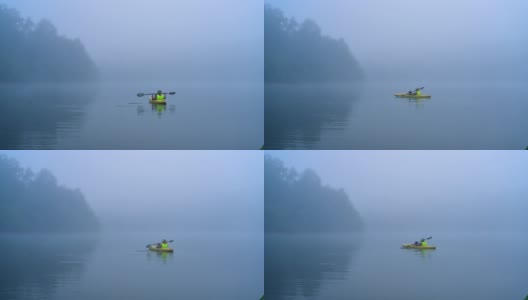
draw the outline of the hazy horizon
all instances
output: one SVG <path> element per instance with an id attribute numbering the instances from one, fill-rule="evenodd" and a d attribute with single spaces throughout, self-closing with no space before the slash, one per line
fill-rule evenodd
<path id="1" fill-rule="evenodd" d="M 523 231 L 527 228 L 524 213 L 528 208 L 525 199 L 528 194 L 528 187 L 525 183 L 527 174 L 526 167 L 528 158 L 523 151 L 267 151 L 271 156 L 282 160 L 287 167 L 294 167 L 299 173 L 307 168 L 312 169 L 320 176 L 323 184 L 344 189 L 351 201 L 365 221 L 368 230 L 422 230 L 426 232 L 441 231 Z"/>
<path id="2" fill-rule="evenodd" d="M 287 17 L 293 17 L 299 22 L 311 18 L 321 27 L 323 34 L 344 39 L 370 79 L 413 80 L 418 83 L 426 83 L 431 80 L 522 80 L 528 76 L 527 61 L 525 53 L 528 48 L 528 3 L 520 0 L 452 1 L 430 1 L 426 2 L 415 0 L 394 1 L 388 0 L 360 0 L 356 1 L 336 0 L 327 1 L 273 0 L 264 1 L 283 11 Z"/>
<path id="3" fill-rule="evenodd" d="M 101 0 L 90 1 L 52 0 L 47 1 L 29 0 L 2 0 L 0 3 L 18 10 L 22 17 L 31 19 L 35 23 L 43 19 L 49 20 L 57 27 L 59 34 L 74 38 L 79 38 L 101 71 L 103 79 L 122 80 L 177 80 L 181 82 L 206 81 L 222 82 L 227 81 L 252 81 L 261 82 L 263 77 L 263 19 L 262 4 L 248 1 L 228 0 L 224 1 L 204 0 L 183 3 L 164 0 L 142 1 L 132 1 L 118 0 L 109 2 Z"/>
<path id="4" fill-rule="evenodd" d="M 6 155 L 17 160 L 23 168 L 29 168 L 35 172 L 42 169 L 50 170 L 57 178 L 59 184 L 71 188 L 79 188 L 90 206 L 100 219 L 104 229 L 110 230 L 159 231 L 198 231 L 263 232 L 263 153 L 258 151 L 247 152 L 233 151 L 38 151 L 0 151 L 0 155 Z"/>

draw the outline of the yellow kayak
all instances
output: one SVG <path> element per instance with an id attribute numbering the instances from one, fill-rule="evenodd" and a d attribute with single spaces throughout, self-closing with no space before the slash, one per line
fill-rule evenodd
<path id="1" fill-rule="evenodd" d="M 396 97 L 411 98 L 431 98 L 431 95 L 424 94 L 418 95 L 413 95 L 406 93 L 396 93 L 394 94 Z"/>
<path id="2" fill-rule="evenodd" d="M 165 105 L 167 104 L 166 100 L 150 100 L 148 101 L 152 104 Z"/>
<path id="3" fill-rule="evenodd" d="M 436 249 L 436 246 L 417 246 L 413 244 L 402 244 L 402 248 L 413 249 L 432 249 L 432 250 Z"/>
<path id="4" fill-rule="evenodd" d="M 172 248 L 159 248 L 155 245 L 153 245 L 149 247 L 149 250 L 159 252 L 172 252 L 175 250 Z"/>

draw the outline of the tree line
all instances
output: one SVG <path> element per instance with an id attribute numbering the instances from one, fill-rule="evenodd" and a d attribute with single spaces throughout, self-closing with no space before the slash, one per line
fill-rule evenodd
<path id="1" fill-rule="evenodd" d="M 348 197 L 344 190 L 322 185 L 321 180 L 316 172 L 309 169 L 299 174 L 295 169 L 285 167 L 282 161 L 270 156 L 265 156 L 265 232 L 308 233 L 339 232 L 351 232 L 361 230 L 363 224 L 359 214 Z"/>
<path id="2" fill-rule="evenodd" d="M 0 232 L 87 232 L 99 230 L 99 223 L 95 215 L 90 208 L 80 190 L 66 187 L 59 185 L 55 176 L 49 170 L 42 170 L 37 173 L 21 167 L 17 161 L 6 156 L 0 155 Z"/>
<path id="3" fill-rule="evenodd" d="M 0 3 L 0 39 L 3 43 L 0 47 L 0 82 L 37 82 L 90 81 L 97 78 L 97 68 L 79 39 L 72 39 L 59 35 L 55 26 L 49 20 L 42 20 L 37 23 L 28 18 L 21 17 L 18 11 Z"/>
<path id="4" fill-rule="evenodd" d="M 336 39 L 323 35 L 317 23 L 312 20 L 306 20 L 299 24 L 295 19 L 285 17 L 282 11 L 266 3 L 264 16 L 265 46 L 265 82 L 287 83 L 310 82 L 329 82 L 359 80 L 363 77 L 363 73 L 358 63 L 352 54 L 344 39 Z"/>

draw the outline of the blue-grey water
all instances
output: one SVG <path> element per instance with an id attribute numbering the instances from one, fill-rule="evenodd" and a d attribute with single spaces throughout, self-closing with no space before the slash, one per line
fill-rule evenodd
<path id="1" fill-rule="evenodd" d="M 212 233 L 181 234 L 139 233 L 116 234 L 102 233 L 97 235 L 22 235 L 4 234 L 0 235 L 0 299 L 12 300 L 49 299 L 59 300 L 118 299 L 259 299 L 264 290 L 263 275 L 263 235 Z M 170 245 L 174 248 L 174 253 L 158 253 L 146 250 L 145 245 L 163 238 L 176 240 Z"/>
<path id="2" fill-rule="evenodd" d="M 394 93 L 407 91 L 418 86 L 412 86 L 407 82 L 366 82 L 354 84 L 299 85 L 287 85 L 265 84 L 265 149 L 461 149 L 504 149 L 519 150 L 528 147 L 528 99 L 524 83 L 508 82 L 435 82 L 418 84 L 425 87 L 423 93 L 432 95 L 431 99 L 411 99 L 394 97 Z"/>
<path id="3" fill-rule="evenodd" d="M 0 85 L 0 149 L 135 149 L 215 149 L 259 149 L 263 143 L 263 83 L 151 83 L 128 83 L 73 84 L 53 85 L 26 85 L 20 84 Z M 177 94 L 168 97 L 168 105 L 150 105 L 147 97 L 136 97 L 137 92 L 151 93 L 163 88 L 165 92 L 173 91 Z"/>
<path id="4" fill-rule="evenodd" d="M 366 300 L 385 299 L 400 300 L 429 299 L 433 300 L 460 299 L 472 300 L 523 299 L 528 295 L 528 235 L 508 233 L 433 233 L 429 244 L 437 246 L 436 250 L 401 249 L 400 244 L 414 241 L 422 236 L 415 233 L 367 233 L 360 235 L 287 235 L 265 234 L 265 294 L 267 299 L 279 300 L 314 299 L 359 299 Z"/>

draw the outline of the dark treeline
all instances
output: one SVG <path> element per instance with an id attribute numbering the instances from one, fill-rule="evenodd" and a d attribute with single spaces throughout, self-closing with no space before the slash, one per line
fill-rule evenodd
<path id="1" fill-rule="evenodd" d="M 98 230 L 99 225 L 98 221 L 86 202 L 81 192 L 58 185 L 57 180 L 49 171 L 43 170 L 36 174 L 28 169 L 23 169 L 16 160 L 10 159 L 5 156 L 0 156 L 0 232 L 75 232 L 80 231 L 85 232 Z"/>
<path id="2" fill-rule="evenodd" d="M 320 27 L 313 20 L 306 20 L 300 24 L 294 19 L 287 19 L 281 11 L 267 4 L 265 10 L 264 28 L 265 32 L 265 82 L 287 83 L 306 82 L 331 82 L 357 80 L 363 77 L 360 67 L 346 43 L 343 39 L 336 39 L 322 35 Z"/>
<path id="3" fill-rule="evenodd" d="M 323 186 L 319 177 L 313 170 L 306 170 L 299 175 L 296 170 L 286 168 L 282 161 L 266 155 L 265 164 L 265 232 L 309 233 L 340 232 L 348 232 L 359 231 L 363 225 L 361 219 L 345 192 L 341 189 L 335 189 L 327 186 Z"/>
<path id="4" fill-rule="evenodd" d="M 2 43 L 0 47 L 0 82 L 32 82 L 36 81 L 51 82 L 74 81 L 85 81 L 94 80 L 98 74 L 94 63 L 87 53 L 83 45 L 79 39 L 70 39 L 59 35 L 54 25 L 45 19 L 35 24 L 32 20 L 22 18 L 16 10 L 0 3 L 0 39 Z"/>

